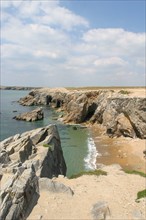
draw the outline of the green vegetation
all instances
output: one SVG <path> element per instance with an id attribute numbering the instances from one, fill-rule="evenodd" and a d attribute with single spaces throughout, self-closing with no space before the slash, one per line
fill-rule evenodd
<path id="1" fill-rule="evenodd" d="M 117 93 L 124 94 L 130 94 L 130 92 L 126 90 L 121 90 Z"/>
<path id="2" fill-rule="evenodd" d="M 70 179 L 77 178 L 83 175 L 97 175 L 95 176 L 103 175 L 107 175 L 107 172 L 100 170 L 96 170 L 92 171 L 83 171 L 77 174 L 72 175 L 70 178 Z"/>
<path id="3" fill-rule="evenodd" d="M 51 146 L 48 144 L 43 144 L 43 146 L 49 148 Z"/>
<path id="4" fill-rule="evenodd" d="M 146 189 L 145 189 L 141 191 L 140 190 L 137 194 L 137 197 L 136 202 L 140 202 L 138 200 L 142 198 L 146 197 Z"/>
<path id="5" fill-rule="evenodd" d="M 125 170 L 125 173 L 130 174 L 134 174 L 139 175 L 146 178 L 146 174 L 142 172 L 134 170 Z M 137 199 L 134 201 L 139 202 L 138 200 L 141 198 L 142 198 L 146 197 L 146 189 L 143 190 L 138 192 L 137 195 Z"/>
<path id="6" fill-rule="evenodd" d="M 43 147 L 49 148 L 50 151 L 54 151 L 54 145 L 48 144 L 43 144 Z"/>
<path id="7" fill-rule="evenodd" d="M 146 174 L 142 172 L 134 170 L 125 170 L 125 173 L 130 174 L 134 174 L 139 175 L 143 177 L 146 177 Z"/>

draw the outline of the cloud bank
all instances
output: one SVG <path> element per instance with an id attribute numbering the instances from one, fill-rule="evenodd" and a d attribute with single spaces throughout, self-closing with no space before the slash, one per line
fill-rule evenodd
<path id="1" fill-rule="evenodd" d="M 145 71 L 145 33 L 135 33 L 119 28 L 101 28 L 91 29 L 88 20 L 62 6 L 61 2 L 57 1 L 1 1 L 1 76 L 1 84 L 6 85 L 46 86 L 50 87 L 63 86 L 126 86 L 140 86 L 144 85 Z"/>

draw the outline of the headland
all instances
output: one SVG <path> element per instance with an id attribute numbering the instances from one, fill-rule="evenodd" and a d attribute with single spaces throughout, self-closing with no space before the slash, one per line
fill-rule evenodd
<path id="1" fill-rule="evenodd" d="M 47 105 L 59 112 L 60 112 L 58 119 L 64 123 L 69 124 L 80 124 L 88 127 L 91 131 L 98 151 L 100 155 L 97 159 L 97 168 L 98 172 L 87 172 L 82 176 L 71 180 L 65 177 L 66 170 L 66 166 L 61 149 L 60 140 L 56 127 L 52 126 L 43 128 L 17 135 L 1 142 L 1 165 L 2 169 L 1 178 L 1 182 L 2 216 L 4 220 L 9 219 L 39 219 L 116 219 L 130 219 L 145 219 L 146 215 L 145 207 L 146 203 L 145 194 L 145 182 L 146 174 L 144 174 L 146 162 L 144 156 L 146 132 L 146 105 L 145 88 L 106 88 L 102 89 L 96 88 L 78 88 L 56 88 L 54 89 L 46 88 L 37 89 L 31 90 L 27 96 L 19 100 L 19 103 L 26 106 L 35 105 Z M 100 150 L 98 144 L 101 140 L 102 147 Z"/>

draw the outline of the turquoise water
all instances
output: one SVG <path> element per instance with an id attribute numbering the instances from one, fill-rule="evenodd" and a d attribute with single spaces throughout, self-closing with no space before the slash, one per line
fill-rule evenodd
<path id="1" fill-rule="evenodd" d="M 91 149 L 93 144 L 90 145 L 90 140 L 91 138 L 87 129 L 78 128 L 77 130 L 74 130 L 72 126 L 62 124 L 54 119 L 58 115 L 55 111 L 50 108 L 46 106 L 43 106 L 45 118 L 44 119 L 36 122 L 32 122 L 18 121 L 13 119 L 14 116 L 21 113 L 33 110 L 36 106 L 22 106 L 17 102 L 19 98 L 23 97 L 28 94 L 28 91 L 6 90 L 1 90 L 1 96 L 0 100 L 1 104 L 0 111 L 0 140 L 4 140 L 6 138 L 10 136 L 30 130 L 41 127 L 51 124 L 56 124 L 58 128 L 61 140 L 61 144 L 67 166 L 67 176 L 77 173 L 81 171 L 86 170 L 91 168 L 91 164 L 89 164 L 91 159 L 90 157 L 92 149 Z M 95 147 L 93 145 L 94 149 L 95 151 Z"/>

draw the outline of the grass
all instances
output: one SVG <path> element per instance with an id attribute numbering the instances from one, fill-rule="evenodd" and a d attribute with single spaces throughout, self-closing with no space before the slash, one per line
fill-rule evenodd
<path id="1" fill-rule="evenodd" d="M 84 175 L 97 175 L 95 176 L 103 175 L 107 175 L 107 172 L 100 170 L 96 170 L 92 171 L 83 171 L 77 174 L 72 175 L 70 178 L 70 179 L 77 178 Z"/>
<path id="2" fill-rule="evenodd" d="M 49 148 L 50 151 L 54 151 L 54 145 L 48 144 L 43 144 L 43 147 Z"/>
<path id="3" fill-rule="evenodd" d="M 146 178 L 146 174 L 142 172 L 134 170 L 125 170 L 125 173 L 130 174 L 135 174 Z M 138 200 L 142 198 L 146 197 L 146 189 L 143 190 L 138 192 L 137 195 L 137 199 L 134 201 L 139 202 Z"/>
<path id="4" fill-rule="evenodd" d="M 130 92 L 126 90 L 121 90 L 117 93 L 124 94 L 130 94 Z"/>
<path id="5" fill-rule="evenodd" d="M 142 172 L 134 170 L 125 170 L 125 173 L 130 174 L 134 174 L 139 175 L 143 177 L 146 177 L 146 174 Z"/>
<path id="6" fill-rule="evenodd" d="M 43 144 L 43 146 L 49 148 L 51 146 L 48 144 Z"/>
<path id="7" fill-rule="evenodd" d="M 146 196 L 146 189 L 145 189 L 141 191 L 140 190 L 137 194 L 137 197 L 136 202 L 140 202 L 138 200 L 142 198 L 145 198 Z"/>

